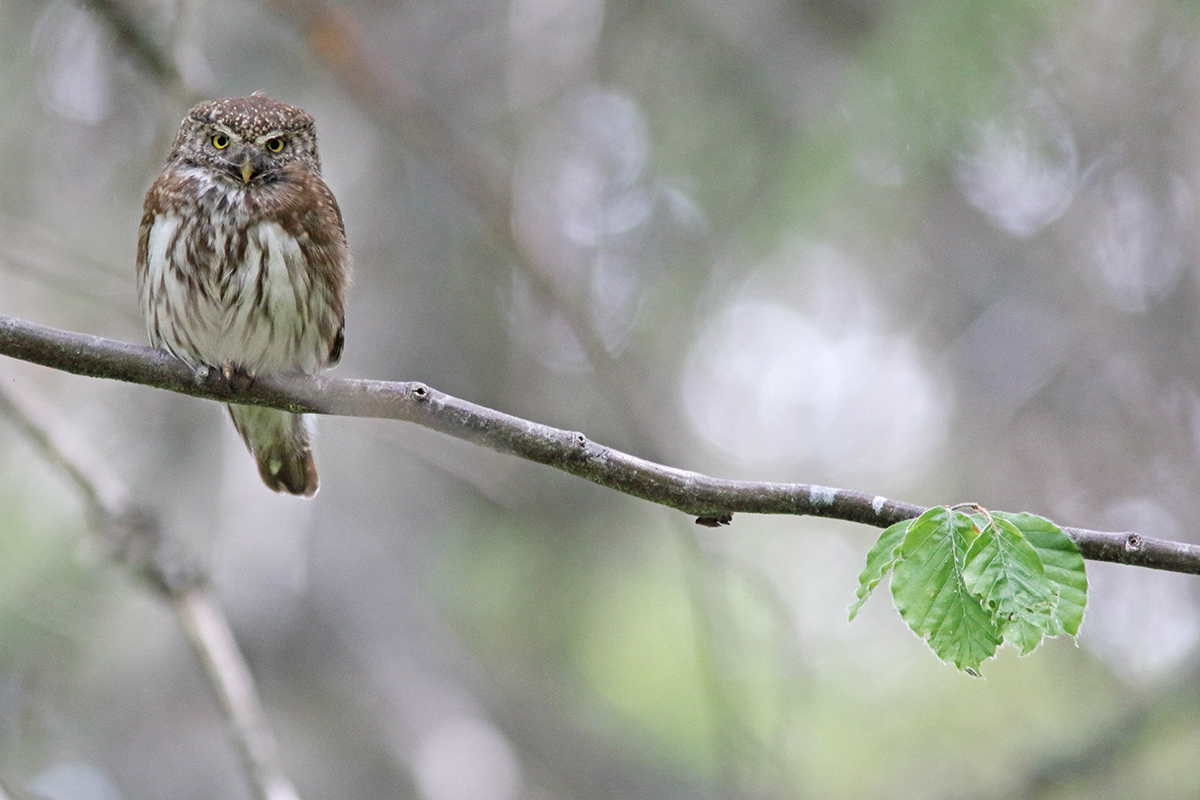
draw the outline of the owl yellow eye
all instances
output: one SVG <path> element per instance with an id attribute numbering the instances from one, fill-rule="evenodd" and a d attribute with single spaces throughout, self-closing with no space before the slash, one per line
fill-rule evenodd
<path id="1" fill-rule="evenodd" d="M 286 143 L 284 139 L 280 137 L 273 137 L 265 141 L 265 145 L 270 152 L 275 153 L 280 153 L 285 149 Z"/>
<path id="2" fill-rule="evenodd" d="M 228 136 L 221 133 L 217 133 L 212 138 L 212 144 L 217 149 L 224 149 L 229 145 L 230 141 Z"/>

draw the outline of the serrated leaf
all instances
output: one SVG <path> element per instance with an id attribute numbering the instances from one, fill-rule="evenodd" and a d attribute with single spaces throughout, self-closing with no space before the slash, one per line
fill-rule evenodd
<path id="1" fill-rule="evenodd" d="M 1042 517 L 1027 513 L 993 512 L 993 517 L 1008 521 L 1021 531 L 1025 538 L 1037 552 L 1042 562 L 1045 575 L 1058 599 L 1051 618 L 1050 635 L 1077 635 L 1086 605 L 1088 585 L 1084 560 L 1077 545 L 1057 525 Z"/>
<path id="2" fill-rule="evenodd" d="M 981 599 L 990 612 L 1004 639 L 1018 645 L 1022 655 L 1032 652 L 1052 629 L 1053 612 L 1059 598 L 1050 580 L 1046 577 L 1039 553 L 1012 522 L 994 514 L 967 551 L 963 579 L 968 590 Z"/>
<path id="3" fill-rule="evenodd" d="M 866 565 L 859 575 L 859 586 L 856 592 L 857 600 L 848 608 L 849 620 L 853 620 L 876 586 L 893 566 L 897 559 L 897 552 L 914 520 L 908 519 L 889 526 L 880 536 L 876 543 L 867 554 Z"/>
<path id="4" fill-rule="evenodd" d="M 994 654 L 1001 641 L 1001 637 L 990 612 L 966 586 L 962 578 L 966 555 L 978 535 L 975 523 L 966 514 L 938 506 L 926 512 L 911 525 L 899 549 L 900 559 L 894 564 L 891 588 L 896 608 L 912 630 L 925 640 L 940 659 L 954 663 L 958 668 L 975 674 L 982 662 Z"/>

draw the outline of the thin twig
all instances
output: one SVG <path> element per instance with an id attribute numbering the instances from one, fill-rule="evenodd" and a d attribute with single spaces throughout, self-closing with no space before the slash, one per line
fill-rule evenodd
<path id="1" fill-rule="evenodd" d="M 251 673 L 233 637 L 225 613 L 198 566 L 168 546 L 156 516 L 130 502 L 124 485 L 96 460 L 80 458 L 54 432 L 10 392 L 0 386 L 0 413 L 10 419 L 50 461 L 61 468 L 82 495 L 94 526 L 113 557 L 169 601 L 216 698 L 242 762 L 256 800 L 298 800 L 299 796 L 284 772 Z"/>
<path id="2" fill-rule="evenodd" d="M 259 800 L 299 800 L 299 795 L 282 769 L 274 736 L 267 723 L 252 675 L 235 641 L 227 619 L 213 592 L 204 585 L 183 591 L 171 599 L 181 625 L 216 695 L 221 709 L 235 735 L 235 741 L 246 772 Z"/>
<path id="3" fill-rule="evenodd" d="M 186 103 L 194 102 L 196 97 L 178 66 L 167 50 L 159 45 L 148 29 L 143 25 L 134 11 L 119 0 L 88 0 L 83 4 L 106 20 L 124 51 L 132 55 L 143 69 L 157 80 L 173 96 Z"/>
<path id="4" fill-rule="evenodd" d="M 720 479 L 655 463 L 590 441 L 581 433 L 546 426 L 447 395 L 418 382 L 391 382 L 291 375 L 262 377 L 247 388 L 234 389 L 215 369 L 201 375 L 163 351 L 95 336 L 68 332 L 0 315 L 0 354 L 80 375 L 120 380 L 214 400 L 280 408 L 295 412 L 392 419 L 410 422 L 501 452 L 553 467 L 598 484 L 693 515 L 698 523 L 714 526 L 728 523 L 735 512 L 821 516 L 880 527 L 921 515 L 927 508 L 859 491 L 799 483 L 769 483 Z M 1063 528 L 1089 559 L 1200 575 L 1200 545 L 1162 540 L 1135 533 Z"/>

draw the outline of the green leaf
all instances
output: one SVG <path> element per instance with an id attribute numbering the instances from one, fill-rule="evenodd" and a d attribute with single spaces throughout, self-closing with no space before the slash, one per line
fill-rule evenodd
<path id="1" fill-rule="evenodd" d="M 1037 552 L 1042 562 L 1045 576 L 1058 598 L 1048 631 L 1051 636 L 1065 634 L 1075 637 L 1082 622 L 1088 586 L 1084 561 L 1077 544 L 1058 527 L 1043 517 L 1026 513 L 993 512 L 993 517 L 1005 520 L 1016 526 Z"/>
<path id="2" fill-rule="evenodd" d="M 912 630 L 922 637 L 939 657 L 974 675 L 1004 640 L 1013 642 L 1024 655 L 1034 650 L 1047 635 L 1078 634 L 1086 602 L 1087 582 L 1083 560 L 1077 545 L 1056 526 L 1042 517 L 1024 513 L 988 512 L 975 506 L 970 514 L 946 507 L 934 507 L 916 519 L 889 526 L 872 548 L 860 576 L 856 602 L 849 607 L 850 620 L 854 618 L 876 586 L 890 570 L 895 607 Z"/>
<path id="3" fill-rule="evenodd" d="M 1040 556 L 1014 523 L 1002 517 L 991 516 L 967 553 L 963 579 L 968 590 L 981 599 L 1000 628 L 1004 639 L 1018 645 L 1022 655 L 1032 652 L 1052 628 L 1052 616 L 1058 597 L 1050 580 L 1046 577 Z"/>
<path id="4" fill-rule="evenodd" d="M 963 575 L 967 552 L 979 534 L 974 521 L 966 514 L 943 507 L 935 507 L 920 516 L 910 527 L 899 550 L 900 559 L 893 565 L 892 592 L 897 610 L 912 630 L 924 639 L 939 658 L 953 663 L 960 669 L 975 675 L 983 660 L 993 656 L 1002 639 L 991 613 L 965 585 Z"/>
<path id="5" fill-rule="evenodd" d="M 866 564 L 859 576 L 859 586 L 856 592 L 857 600 L 848 608 L 849 620 L 853 620 L 874 589 L 897 560 L 897 552 L 914 520 L 908 519 L 889 526 L 881 535 L 867 555 Z"/>

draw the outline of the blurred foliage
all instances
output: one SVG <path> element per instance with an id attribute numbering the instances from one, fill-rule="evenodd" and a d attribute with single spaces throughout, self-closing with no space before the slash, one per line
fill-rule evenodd
<path id="1" fill-rule="evenodd" d="M 357 266 L 341 376 L 415 380 L 672 465 L 724 476 L 848 486 L 926 503 L 966 501 L 1041 513 L 1060 523 L 1190 540 L 1200 508 L 1200 373 L 1195 234 L 1200 186 L 1200 19 L 1192 2 L 1100 0 L 684 0 L 344 1 L 120 0 L 150 41 L 178 65 L 184 86 L 168 87 L 115 34 L 102 4 L 0 0 L 0 313 L 141 342 L 132 267 L 141 200 L 191 98 L 266 92 L 316 115 L 326 177 L 340 200 Z M 979 682 L 934 663 L 883 602 L 846 621 L 857 574 L 876 533 L 818 520 L 741 518 L 718 531 L 567 477 L 422 431 L 363 420 L 321 419 L 317 454 L 324 486 L 312 504 L 268 495 L 217 405 L 3 362 L 0 384 L 36 398 L 70 440 L 106 463 L 208 564 L 260 683 L 290 772 L 305 797 L 467 799 L 782 797 L 1192 797 L 1200 788 L 1191 757 L 1200 736 L 1200 609 L 1194 579 L 1093 564 L 1080 646 L 1050 641 L 1030 660 L 1004 648 Z M 70 488 L 0 419 L 0 778 L 53 798 L 249 797 L 221 721 L 170 615 L 102 557 Z"/>

